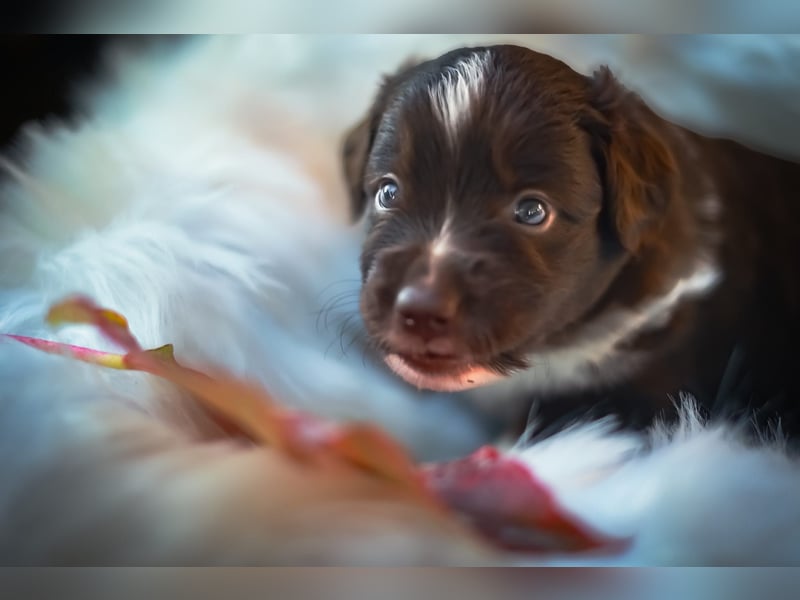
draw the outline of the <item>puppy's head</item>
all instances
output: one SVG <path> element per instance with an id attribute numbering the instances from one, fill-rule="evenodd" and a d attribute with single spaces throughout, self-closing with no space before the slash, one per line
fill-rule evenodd
<path id="1" fill-rule="evenodd" d="M 407 66 L 386 79 L 367 117 L 349 133 L 344 149 L 345 171 L 352 194 L 353 214 L 367 218 L 368 234 L 363 248 L 361 310 L 369 335 L 400 377 L 422 388 L 453 391 L 488 383 L 525 367 L 530 355 L 555 343 L 595 308 L 627 263 L 646 245 L 648 233 L 669 199 L 674 159 L 656 131 L 659 121 L 638 99 L 622 88 L 605 68 L 587 78 L 554 58 L 515 46 L 459 49 L 432 61 Z"/>

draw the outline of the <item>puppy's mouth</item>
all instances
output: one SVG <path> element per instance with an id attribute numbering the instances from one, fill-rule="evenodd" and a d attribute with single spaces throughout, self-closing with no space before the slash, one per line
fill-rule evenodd
<path id="1" fill-rule="evenodd" d="M 503 374 L 489 366 L 465 357 L 430 353 L 416 354 L 390 353 L 385 356 L 385 362 L 395 373 L 407 382 L 421 389 L 444 392 L 454 392 L 481 386 L 503 378 Z"/>

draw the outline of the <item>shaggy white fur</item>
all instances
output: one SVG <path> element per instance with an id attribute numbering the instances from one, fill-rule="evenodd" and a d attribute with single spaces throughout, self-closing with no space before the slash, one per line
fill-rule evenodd
<path id="1" fill-rule="evenodd" d="M 609 422 L 577 427 L 536 445 L 513 451 L 543 480 L 557 490 L 562 504 L 603 531 L 633 538 L 633 544 L 624 554 L 599 560 L 594 564 L 617 565 L 795 565 L 800 563 L 800 541 L 797 534 L 800 523 L 800 464 L 786 455 L 778 437 L 759 446 L 747 446 L 732 429 L 704 424 L 697 416 L 691 399 L 685 398 L 681 423 L 673 429 L 659 427 L 647 438 L 609 432 Z M 555 564 L 586 564 L 585 559 L 575 559 L 554 558 Z"/>
<path id="2" fill-rule="evenodd" d="M 173 342 L 180 360 L 192 364 L 214 363 L 261 382 L 287 403 L 339 419 L 368 419 L 381 424 L 426 460 L 463 454 L 490 439 L 478 406 L 500 418 L 513 404 L 476 393 L 462 397 L 415 393 L 371 359 L 362 346 L 357 315 L 358 228 L 349 225 L 337 154 L 340 135 L 367 106 L 379 76 L 413 53 L 432 55 L 455 46 L 509 38 L 280 36 L 193 40 L 180 50 L 114 56 L 101 84 L 81 87 L 83 116 L 72 123 L 28 126 L 17 151 L 3 158 L 7 179 L 0 193 L 0 332 L 38 336 L 100 348 L 108 345 L 88 327 L 46 328 L 41 319 L 50 303 L 78 291 L 128 316 L 132 330 L 147 347 Z M 327 475 L 309 480 L 271 452 L 210 440 L 216 429 L 175 388 L 141 374 L 101 370 L 3 341 L 0 345 L 0 556 L 2 563 L 243 564 L 483 564 L 498 561 L 458 526 L 374 490 L 368 482 Z M 703 427 L 687 407 L 685 422 L 676 432 L 655 432 L 651 449 L 644 439 L 614 434 L 602 423 L 579 427 L 528 448 L 512 449 L 552 486 L 566 506 L 603 530 L 635 535 L 634 546 L 622 557 L 524 559 L 536 563 L 639 564 L 800 563 L 800 469 L 775 443 L 749 449 L 724 429 Z M 642 39 L 543 37 L 522 40 L 585 67 L 602 54 L 635 67 Z M 709 65 L 731 49 L 778 52 L 761 39 L 706 47 Z M 667 63 L 681 45 L 657 42 L 651 51 Z"/>

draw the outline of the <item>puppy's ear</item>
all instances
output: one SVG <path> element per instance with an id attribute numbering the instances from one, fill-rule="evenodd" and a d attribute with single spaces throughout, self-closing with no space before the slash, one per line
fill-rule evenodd
<path id="1" fill-rule="evenodd" d="M 607 67 L 602 67 L 594 73 L 589 82 L 591 114 L 584 123 L 592 136 L 595 155 L 604 183 L 605 205 L 609 222 L 616 232 L 623 247 L 633 253 L 637 251 L 649 228 L 653 227 L 666 209 L 676 184 L 677 165 L 667 138 L 667 123 L 650 110 L 639 97 L 621 85 Z"/>
<path id="2" fill-rule="evenodd" d="M 366 165 L 376 133 L 383 115 L 392 96 L 403 79 L 420 61 L 415 58 L 410 58 L 404 62 L 395 74 L 384 77 L 378 93 L 366 116 L 346 133 L 341 150 L 345 180 L 351 199 L 351 217 L 355 222 L 364 211 L 367 199 L 363 187 L 363 182 Z"/>
<path id="3" fill-rule="evenodd" d="M 346 133 L 342 149 L 342 156 L 345 180 L 350 197 L 351 219 L 355 222 L 365 210 L 366 198 L 363 186 L 364 172 L 374 136 L 376 126 L 373 122 L 373 112 L 371 112 L 355 126 Z"/>

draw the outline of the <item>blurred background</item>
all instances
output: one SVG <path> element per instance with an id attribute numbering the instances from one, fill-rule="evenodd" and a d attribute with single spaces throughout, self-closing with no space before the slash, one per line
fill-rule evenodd
<path id="1" fill-rule="evenodd" d="M 0 23 L 5 29 L 44 32 L 116 33 L 254 32 L 341 33 L 374 32 L 378 33 L 427 32 L 451 33 L 456 31 L 566 33 L 634 33 L 786 32 L 797 31 L 800 23 L 800 5 L 790 0 L 673 0 L 669 2 L 658 0 L 447 0 L 406 0 L 402 2 L 358 0 L 321 1 L 317 0 L 161 0 L 74 0 L 48 1 L 37 0 L 3 6 L 4 16 Z"/>
<path id="2" fill-rule="evenodd" d="M 800 34 L 720 34 L 682 35 L 576 34 L 562 33 L 573 25 L 579 30 L 590 23 L 569 12 L 570 0 L 558 7 L 547 3 L 533 25 L 545 23 L 563 32 L 559 34 L 457 34 L 413 35 L 305 34 L 255 35 L 239 46 L 252 55 L 248 61 L 264 63 L 257 70 L 271 86 L 282 86 L 303 101 L 303 95 L 352 89 L 351 101 L 335 107 L 325 118 L 341 126 L 357 119 L 369 102 L 378 78 L 410 56 L 428 57 L 457 46 L 499 42 L 521 43 L 554 54 L 584 73 L 601 64 L 610 64 L 625 84 L 639 92 L 650 105 L 664 116 L 701 132 L 729 137 L 774 154 L 800 157 Z M 103 75 L 110 56 L 121 47 L 134 52 L 177 47 L 197 37 L 190 36 L 109 34 L 68 36 L 63 35 L 0 35 L 0 68 L 4 90 L 0 104 L 0 148 L 8 145 L 24 121 L 71 117 L 79 105 L 78 92 Z M 153 20 L 154 25 L 171 23 L 165 12 L 163 18 Z M 116 20 L 118 28 L 136 21 Z M 198 10 L 194 17 L 215 14 Z M 517 30 L 526 23 L 523 19 L 515 23 Z M 163 6 L 179 5 L 173 0 Z"/>

